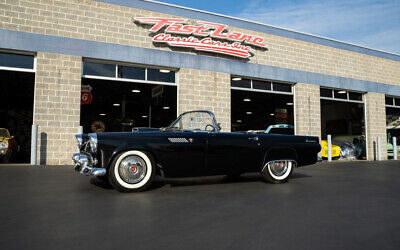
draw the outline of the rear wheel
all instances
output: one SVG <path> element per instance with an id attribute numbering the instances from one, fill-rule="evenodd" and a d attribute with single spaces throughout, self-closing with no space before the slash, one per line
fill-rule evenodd
<path id="1" fill-rule="evenodd" d="M 288 160 L 273 160 L 275 161 L 270 161 L 265 164 L 261 172 L 262 175 L 264 179 L 265 180 L 274 184 L 281 183 L 288 181 L 288 179 L 293 169 L 294 165 L 294 161 Z"/>
<path id="2" fill-rule="evenodd" d="M 136 192 L 143 191 L 148 188 L 151 184 L 154 178 L 155 174 L 155 164 L 154 164 L 151 156 L 147 153 L 140 151 L 133 150 L 122 153 L 115 158 L 112 163 L 108 175 L 108 179 L 111 185 L 117 190 L 121 192 Z"/>

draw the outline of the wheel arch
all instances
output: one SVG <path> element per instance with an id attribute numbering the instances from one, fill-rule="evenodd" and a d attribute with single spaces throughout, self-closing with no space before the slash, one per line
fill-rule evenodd
<path id="1" fill-rule="evenodd" d="M 157 161 L 157 157 L 154 151 L 147 147 L 135 146 L 129 146 L 123 145 L 125 146 L 118 147 L 114 150 L 108 162 L 106 169 L 108 169 L 112 166 L 111 165 L 115 158 L 124 153 L 128 151 L 140 151 L 146 154 L 154 164 L 158 172 Z"/>
<path id="2" fill-rule="evenodd" d="M 266 151 L 264 157 L 262 166 L 263 166 L 268 162 L 274 160 L 294 160 L 297 164 L 298 160 L 298 157 L 295 149 L 294 149 L 290 147 L 272 147 L 267 150 Z"/>

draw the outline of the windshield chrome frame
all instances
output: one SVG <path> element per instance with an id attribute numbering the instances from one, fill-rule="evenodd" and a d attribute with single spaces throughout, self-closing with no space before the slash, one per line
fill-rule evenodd
<path id="1" fill-rule="evenodd" d="M 211 119 L 213 124 L 212 125 L 214 129 L 213 131 L 201 130 L 201 132 L 206 132 L 219 133 L 220 131 L 219 127 L 214 114 L 213 113 L 213 112 L 206 110 L 194 110 L 192 111 L 188 111 L 181 114 L 166 128 L 171 128 L 171 126 L 177 122 L 183 116 L 189 113 L 194 113 L 199 112 L 206 113 L 210 115 L 212 119 Z M 193 129 L 193 132 L 200 132 L 198 131 L 194 131 Z M 191 129 L 190 131 L 192 131 Z"/>

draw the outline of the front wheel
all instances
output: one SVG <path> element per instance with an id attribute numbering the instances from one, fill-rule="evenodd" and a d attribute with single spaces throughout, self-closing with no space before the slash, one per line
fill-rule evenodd
<path id="1" fill-rule="evenodd" d="M 290 160 L 276 160 L 274 161 L 270 161 L 265 164 L 261 172 L 262 175 L 264 179 L 265 180 L 274 184 L 286 182 L 288 179 L 293 169 L 295 162 Z"/>
<path id="2" fill-rule="evenodd" d="M 151 184 L 154 178 L 155 174 L 155 164 L 154 164 L 151 156 L 147 153 L 140 151 L 133 150 L 122 153 L 115 158 L 112 163 L 110 167 L 108 175 L 108 179 L 111 185 L 117 190 L 121 192 L 138 192 L 143 191 L 148 188 Z"/>

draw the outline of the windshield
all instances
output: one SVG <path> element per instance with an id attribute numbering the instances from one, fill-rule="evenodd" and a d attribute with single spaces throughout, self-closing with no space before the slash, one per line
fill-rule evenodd
<path id="1" fill-rule="evenodd" d="M 0 137 L 10 137 L 7 129 L 3 128 L 0 128 Z"/>
<path id="2" fill-rule="evenodd" d="M 210 113 L 202 111 L 194 111 L 196 112 L 191 112 L 185 113 L 178 117 L 169 127 L 169 128 L 173 129 L 186 130 L 191 130 L 210 131 L 214 131 L 214 124 L 213 117 Z"/>

